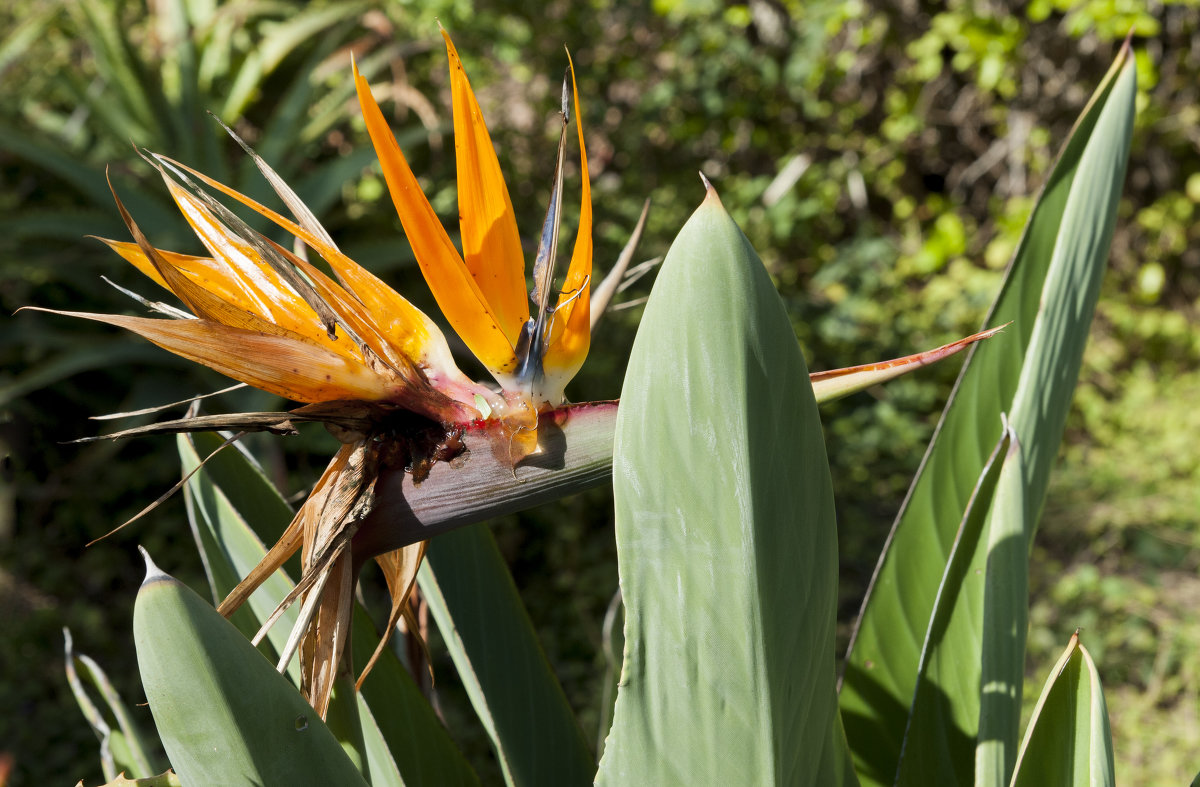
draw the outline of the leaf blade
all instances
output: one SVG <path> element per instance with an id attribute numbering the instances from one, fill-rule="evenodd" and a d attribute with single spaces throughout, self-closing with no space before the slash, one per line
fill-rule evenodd
<path id="1" fill-rule="evenodd" d="M 1026 451 L 1025 498 L 1035 520 L 1044 500 L 1047 471 L 1057 448 L 1105 262 L 1127 157 L 1136 89 L 1133 56 L 1127 48 L 1122 51 L 1078 123 L 1040 195 L 987 325 L 1013 321 L 1013 327 L 972 350 L 889 539 L 868 593 L 849 651 L 839 699 L 858 771 L 871 784 L 893 783 L 909 702 L 915 687 L 922 639 L 951 542 L 973 483 L 1000 431 L 999 413 L 1007 411 Z M 979 670 L 977 659 L 968 669 Z"/>
<path id="2" fill-rule="evenodd" d="M 824 784 L 851 781 L 836 705 L 832 651 L 836 587 L 836 541 L 831 484 L 814 396 L 802 355 L 777 293 L 753 249 L 712 192 L 675 239 L 654 285 L 630 359 L 619 412 L 614 467 L 619 569 L 626 610 L 624 663 L 612 726 L 596 782 L 602 784 L 665 783 Z"/>
<path id="3" fill-rule="evenodd" d="M 296 689 L 257 652 L 237 629 L 188 588 L 148 563 L 148 572 L 134 606 L 134 634 L 140 672 L 156 725 L 173 767 L 183 783 L 366 784 L 332 734 Z"/>
<path id="4" fill-rule="evenodd" d="M 591 784 L 595 761 L 539 642 L 498 547 L 487 526 L 480 524 L 448 532 L 432 542 L 418 577 L 419 585 L 480 719 L 488 733 L 508 784 L 562 786 Z"/>
<path id="5" fill-rule="evenodd" d="M 1014 787 L 1030 787 L 1048 783 L 1083 786 L 1103 785 L 1110 787 L 1115 784 L 1113 751 L 1107 711 L 1099 676 L 1090 655 L 1080 642 L 1076 631 L 1048 678 L 1028 726 L 1012 782 Z"/>

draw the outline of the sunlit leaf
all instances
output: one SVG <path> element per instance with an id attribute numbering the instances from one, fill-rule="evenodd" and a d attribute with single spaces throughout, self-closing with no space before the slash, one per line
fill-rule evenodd
<path id="1" fill-rule="evenodd" d="M 366 784 L 323 722 L 293 686 L 233 626 L 191 590 L 148 562 L 147 575 L 134 606 L 134 635 L 141 678 L 161 740 L 181 781 L 190 784 Z"/>
<path id="2" fill-rule="evenodd" d="M 1133 56 L 1125 47 L 1080 118 L 1036 204 L 987 326 L 1013 325 L 972 351 L 877 568 L 851 645 L 839 698 L 859 774 L 870 784 L 893 784 L 910 705 L 916 688 L 922 644 L 958 525 L 976 479 L 1001 431 L 1000 412 L 1006 412 L 1023 445 L 1025 502 L 1035 523 L 1042 507 L 1051 466 L 1060 442 L 1108 252 L 1127 161 L 1136 89 Z M 963 645 L 977 655 L 962 662 L 960 679 L 978 686 L 979 648 Z M 973 742 L 978 731 L 976 724 L 963 722 L 943 732 Z M 943 687 L 951 702 L 978 702 L 978 690 L 958 695 Z M 978 643 L 977 630 L 963 633 Z"/>
<path id="3" fill-rule="evenodd" d="M 596 781 L 601 784 L 854 784 L 837 708 L 833 656 L 836 609 L 837 544 L 831 483 L 819 418 L 804 359 L 780 299 L 754 250 L 711 190 L 673 243 L 652 290 L 634 345 L 623 388 L 614 455 L 614 485 L 619 573 L 625 605 L 625 655 L 612 724 Z"/>

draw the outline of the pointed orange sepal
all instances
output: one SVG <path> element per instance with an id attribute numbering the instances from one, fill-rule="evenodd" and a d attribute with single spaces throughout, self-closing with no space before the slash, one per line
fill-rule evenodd
<path id="1" fill-rule="evenodd" d="M 374 322 L 377 330 L 387 341 L 394 351 L 426 369 L 432 379 L 465 382 L 465 378 L 457 368 L 441 330 L 423 313 L 381 280 L 345 255 L 335 246 L 296 223 L 222 183 L 180 163 L 167 159 L 175 166 L 193 175 L 215 189 L 256 211 L 310 246 L 327 261 L 346 289 L 351 292 Z"/>
<path id="2" fill-rule="evenodd" d="M 204 319 L 158 319 L 41 309 L 36 310 L 97 321 L 124 328 L 140 335 L 160 347 L 240 381 L 291 400 L 310 403 L 349 399 L 368 401 L 382 401 L 396 398 L 398 382 L 298 335 L 269 335 Z"/>
<path id="3" fill-rule="evenodd" d="M 443 28 L 442 32 L 447 48 L 452 96 L 460 225 L 464 261 L 510 344 L 515 346 L 522 326 L 529 317 L 524 258 L 513 207 L 481 110 L 470 85 L 458 54 L 447 32 Z"/>
<path id="4" fill-rule="evenodd" d="M 447 320 L 475 355 L 494 375 L 502 376 L 512 371 L 516 364 L 513 346 L 419 186 L 365 80 L 354 67 L 357 94 L 369 134 L 381 164 L 393 202 L 422 272 Z"/>

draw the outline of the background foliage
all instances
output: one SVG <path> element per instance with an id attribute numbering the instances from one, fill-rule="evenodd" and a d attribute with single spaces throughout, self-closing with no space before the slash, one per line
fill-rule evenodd
<path id="1" fill-rule="evenodd" d="M 0 304 L 8 314 L 24 304 L 105 312 L 133 305 L 98 277 L 153 295 L 130 269 L 84 234 L 115 234 L 115 212 L 97 183 L 105 165 L 153 241 L 184 252 L 197 250 L 129 143 L 143 144 L 241 181 L 242 157 L 202 110 L 225 111 L 229 95 L 246 92 L 230 121 L 296 184 L 323 185 L 321 215 L 340 244 L 420 304 L 430 304 L 375 169 L 355 157 L 370 146 L 347 96 L 349 51 L 380 68 L 373 81 L 396 98 L 394 124 L 435 206 L 453 229 L 454 171 L 445 61 L 436 21 L 452 31 L 497 143 L 524 238 L 533 239 L 544 210 L 553 167 L 554 111 L 565 42 L 575 58 L 595 191 L 597 264 L 606 269 L 624 243 L 646 196 L 654 201 L 639 257 L 660 255 L 701 196 L 697 168 L 713 179 L 775 278 L 813 370 L 923 350 L 977 328 L 1052 156 L 1127 32 L 1133 29 L 1141 94 L 1125 200 L 1059 471 L 1052 484 L 1031 568 L 1030 668 L 1045 671 L 1074 627 L 1083 626 L 1109 693 L 1119 780 L 1135 783 L 1181 782 L 1196 770 L 1188 755 L 1200 744 L 1200 677 L 1187 657 L 1200 643 L 1197 513 L 1200 509 L 1200 332 L 1200 249 L 1194 217 L 1200 194 L 1200 16 L 1196 3 L 1036 0 L 1013 11 L 1004 3 L 777 2 L 549 3 L 534 13 L 516 3 L 431 2 L 306 5 L 306 14 L 330 13 L 318 36 L 293 26 L 302 3 L 101 2 L 92 20 L 76 4 L 17 0 L 0 13 L 0 207 Z M 16 762 L 12 784 L 98 778 L 94 739 L 79 716 L 61 673 L 60 627 L 71 626 L 77 648 L 97 658 L 130 700 L 139 696 L 129 631 L 133 592 L 142 575 L 133 544 L 144 543 L 168 572 L 201 583 L 179 499 L 96 547 L 83 548 L 159 495 L 177 476 L 169 440 L 78 446 L 60 442 L 100 431 L 86 416 L 155 404 L 222 387 L 222 379 L 118 334 L 44 315 L 20 314 L 0 327 L 0 610 L 7 634 L 0 646 L 0 742 Z M 599 491 L 493 524 L 552 661 L 587 731 L 600 720 L 602 619 L 616 583 L 610 499 Z M 957 370 L 953 362 L 822 409 L 840 519 L 840 621 L 851 621 L 883 541 Z M 571 396 L 578 400 L 617 396 L 638 308 L 605 320 Z M 318 430 L 257 445 L 287 494 L 304 492 L 329 454 L 329 439 Z M 490 783 L 487 744 L 444 663 L 438 670 L 440 708 Z M 241 393 L 211 402 L 210 409 L 268 408 L 261 394 Z M 191 40 L 194 63 L 180 61 L 179 35 Z"/>

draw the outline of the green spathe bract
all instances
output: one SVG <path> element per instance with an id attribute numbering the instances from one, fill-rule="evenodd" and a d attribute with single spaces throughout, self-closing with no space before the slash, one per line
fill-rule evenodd
<path id="1" fill-rule="evenodd" d="M 631 355 L 617 421 L 614 478 L 620 581 L 626 607 L 625 655 L 612 726 L 597 779 L 601 784 L 835 784 L 850 778 L 836 704 L 833 660 L 837 559 L 832 490 L 821 429 L 804 359 L 777 293 L 753 249 L 712 191 L 676 237 L 654 286 Z"/>
<path id="2" fill-rule="evenodd" d="M 185 784 L 205 785 L 228 784 L 346 785 L 365 784 L 358 771 L 324 723 L 296 689 L 247 641 L 237 628 L 183 584 L 158 570 L 147 558 L 147 575 L 134 606 L 134 636 L 142 681 L 157 728 L 174 770 Z"/>

